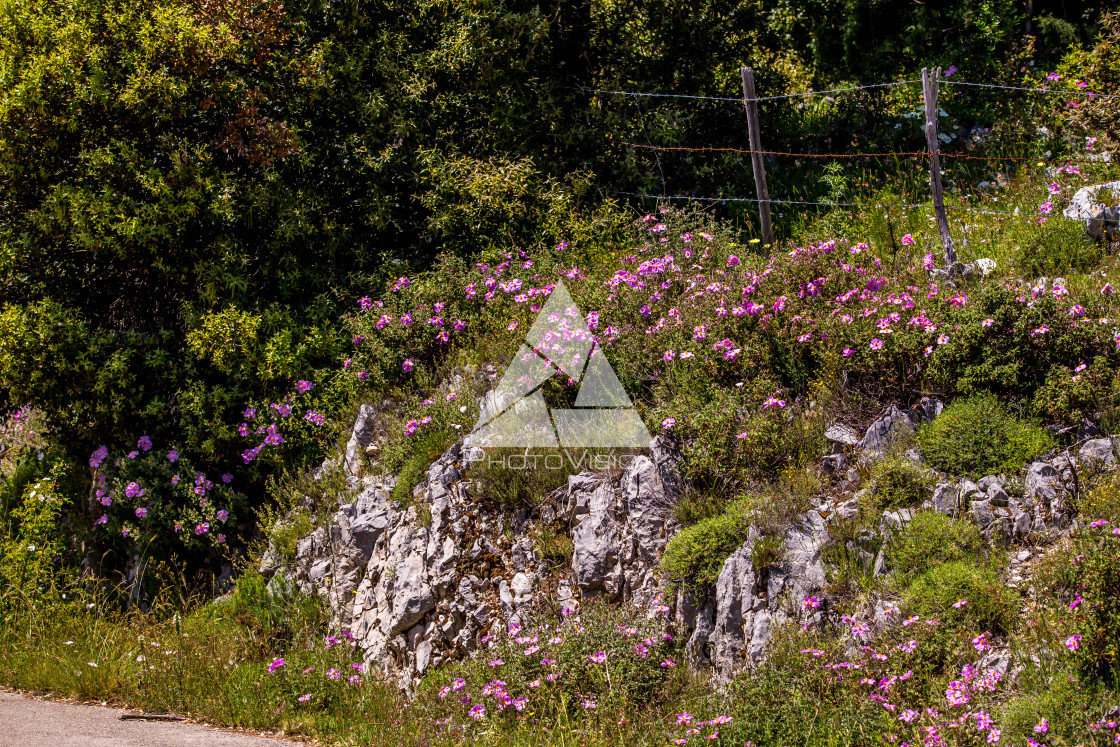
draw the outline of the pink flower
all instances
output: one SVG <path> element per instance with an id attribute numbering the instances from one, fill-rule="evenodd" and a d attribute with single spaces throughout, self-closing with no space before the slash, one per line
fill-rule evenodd
<path id="1" fill-rule="evenodd" d="M 604 650 L 599 652 L 588 656 L 589 660 L 597 664 L 604 664 L 606 660 L 607 656 Z"/>
<path id="2" fill-rule="evenodd" d="M 414 362 L 410 357 L 403 362 L 402 367 L 405 372 L 409 372 L 413 370 Z"/>
<path id="3" fill-rule="evenodd" d="M 959 609 L 969 603 L 967 599 L 961 599 L 952 605 L 953 607 Z"/>
<path id="4" fill-rule="evenodd" d="M 994 322 L 994 320 L 990 318 L 987 318 L 981 322 L 981 326 L 984 327 L 991 327 Z"/>
<path id="5" fill-rule="evenodd" d="M 1046 718 L 1042 717 L 1039 722 L 1033 728 L 1034 732 L 1042 734 L 1047 732 L 1049 728 L 1048 722 Z"/>
<path id="6" fill-rule="evenodd" d="M 989 744 L 998 742 L 1000 738 L 1001 732 L 999 729 L 992 729 L 989 733 L 987 740 Z"/>
<path id="7" fill-rule="evenodd" d="M 915 239 L 913 238 L 911 234 L 905 234 L 901 240 L 902 244 L 907 246 L 912 245 L 916 243 Z"/>
<path id="8" fill-rule="evenodd" d="M 881 339 L 877 338 L 873 338 L 870 342 L 869 347 L 873 350 L 878 350 L 882 349 L 884 343 Z"/>
<path id="9" fill-rule="evenodd" d="M 1065 645 L 1068 650 L 1073 651 L 1077 650 L 1082 639 L 1081 635 L 1076 634 L 1071 636 L 1065 640 Z"/>
<path id="10" fill-rule="evenodd" d="M 268 671 L 270 674 L 273 673 L 281 667 L 285 666 L 286 662 L 283 658 L 277 658 L 272 661 L 268 666 Z"/>
<path id="11" fill-rule="evenodd" d="M 730 255 L 727 260 L 727 267 L 734 267 L 740 264 L 739 258 L 734 255 Z"/>
<path id="12" fill-rule="evenodd" d="M 842 352 L 845 357 L 849 357 L 850 356 L 855 352 L 853 349 L 845 347 Z"/>
<path id="13" fill-rule="evenodd" d="M 663 429 L 668 429 L 673 427 L 676 423 L 676 419 L 672 417 L 667 417 L 662 421 L 662 425 Z"/>

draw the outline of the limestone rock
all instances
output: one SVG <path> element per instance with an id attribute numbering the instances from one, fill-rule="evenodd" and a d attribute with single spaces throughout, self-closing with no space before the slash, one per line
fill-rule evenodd
<path id="1" fill-rule="evenodd" d="M 956 486 L 948 483 L 941 483 L 935 486 L 933 494 L 933 509 L 943 514 L 951 516 L 956 516 L 959 510 L 959 494 Z"/>
<path id="2" fill-rule="evenodd" d="M 914 424 L 910 417 L 896 406 L 892 406 L 888 412 L 881 416 L 868 427 L 863 437 L 858 444 L 859 448 L 865 453 L 874 456 L 880 455 L 886 451 L 900 435 L 914 431 Z"/>
<path id="3" fill-rule="evenodd" d="M 363 406 L 344 456 L 351 478 L 331 522 L 299 540 L 294 567 L 275 570 L 306 593 L 319 594 L 327 600 L 334 628 L 348 630 L 362 649 L 367 666 L 410 690 L 429 667 L 461 659 L 479 648 L 483 636 L 494 627 L 522 623 L 535 608 L 548 606 L 541 580 L 550 571 L 534 548 L 534 522 L 554 522 L 570 528 L 574 548 L 571 569 L 555 578 L 556 597 L 567 606 L 578 605 L 577 596 L 603 595 L 613 600 L 649 605 L 657 598 L 660 583 L 655 573 L 665 546 L 675 527 L 671 509 L 680 491 L 677 447 L 664 436 L 651 442 L 649 454 L 636 456 L 626 466 L 620 478 L 586 472 L 570 478 L 568 485 L 545 499 L 536 517 L 523 510 L 509 514 L 487 508 L 466 476 L 470 460 L 478 456 L 455 444 L 432 464 L 407 505 L 393 504 L 393 479 L 358 476 L 365 446 L 373 439 L 377 410 Z"/>
<path id="4" fill-rule="evenodd" d="M 1079 458 L 1086 463 L 1093 463 L 1103 466 L 1113 466 L 1118 462 L 1115 454 L 1112 439 L 1108 438 L 1098 438 L 1089 440 L 1083 444 L 1078 453 Z"/>
<path id="5" fill-rule="evenodd" d="M 1120 236 L 1118 229 L 1118 217 L 1120 217 L 1120 181 L 1084 187 L 1077 191 L 1063 212 L 1065 217 L 1084 221 L 1086 232 L 1091 239 L 1098 240 L 1102 238 L 1113 240 Z"/>

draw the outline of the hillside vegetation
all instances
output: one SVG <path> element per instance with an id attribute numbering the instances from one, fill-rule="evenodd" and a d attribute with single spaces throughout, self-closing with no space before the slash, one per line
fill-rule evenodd
<path id="1" fill-rule="evenodd" d="M 925 744 L 1102 745 L 1118 737 L 1120 484 L 1109 435 L 1120 434 L 1120 279 L 1115 228 L 1096 239 L 1061 212 L 1079 188 L 1119 180 L 1120 20 L 1089 3 L 1022 10 L 1002 3 L 598 4 L 374 4 L 28 0 L 4 6 L 0 47 L 0 389 L 6 409 L 0 477 L 0 684 L 187 713 L 204 720 L 349 744 Z M 661 568 L 666 598 L 652 612 L 590 600 L 509 628 L 493 626 L 477 656 L 434 670 L 407 696 L 377 677 L 324 600 L 257 569 L 294 564 L 300 541 L 330 519 L 359 478 L 393 479 L 393 505 L 413 509 L 431 464 L 475 426 L 481 399 L 518 350 L 548 296 L 563 282 L 650 432 L 679 450 L 680 488 Z M 729 557 L 744 546 L 760 578 L 783 557 L 786 529 L 810 509 L 829 522 L 821 595 L 781 600 L 797 623 L 774 629 L 763 664 L 718 684 L 687 647 L 676 600 L 709 598 Z M 803 205 L 775 204 L 776 245 L 763 245 L 756 223 L 755 192 L 748 153 L 643 150 L 626 144 L 746 149 L 745 121 L 738 102 L 615 95 L 608 90 L 737 97 L 741 64 L 755 68 L 764 97 L 912 79 L 923 66 L 943 65 L 939 119 L 950 226 L 961 264 L 946 268 L 923 157 L 860 154 L 923 151 L 920 87 L 905 85 L 763 102 L 763 129 L 766 158 L 771 194 Z M 514 474 L 473 467 L 479 514 L 542 516 L 542 505 L 575 469 Z M 571 534 L 545 520 L 533 546 L 559 573 L 572 562 Z M 346 441 L 362 404 L 378 413 L 370 447 L 346 457 Z M 879 444 L 851 445 L 896 410 L 924 414 Z M 1006 506 L 1063 485 L 1023 532 Z M 574 388 L 556 377 L 543 386 L 549 406 L 571 405 Z M 969 89 L 958 80 L 1037 90 Z M 645 199 L 643 193 L 712 199 Z"/>

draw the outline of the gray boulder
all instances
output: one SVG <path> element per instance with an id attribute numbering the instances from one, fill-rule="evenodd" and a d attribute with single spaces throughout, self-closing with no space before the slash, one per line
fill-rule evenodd
<path id="1" fill-rule="evenodd" d="M 354 475 L 358 474 L 364 461 L 365 451 L 373 442 L 376 437 L 376 423 L 377 409 L 370 405 L 362 405 L 346 447 L 344 459 L 344 464 L 347 474 Z"/>
<path id="2" fill-rule="evenodd" d="M 1081 460 L 1087 463 L 1093 463 L 1099 466 L 1114 466 L 1117 462 L 1112 440 L 1108 438 L 1098 438 L 1086 441 L 1079 450 L 1078 455 Z"/>
<path id="3" fill-rule="evenodd" d="M 950 516 L 956 516 L 959 510 L 959 495 L 957 487 L 949 483 L 939 483 L 934 489 L 932 502 L 934 511 Z"/>
<path id="4" fill-rule="evenodd" d="M 1116 240 L 1120 235 L 1118 228 L 1118 217 L 1120 217 L 1120 181 L 1084 187 L 1077 191 L 1063 212 L 1065 217 L 1084 221 L 1086 232 L 1090 238 L 1097 240 L 1104 238 L 1108 240 Z"/>
<path id="5" fill-rule="evenodd" d="M 879 456 L 889 449 L 892 444 L 902 435 L 913 432 L 914 424 L 908 414 L 893 405 L 885 414 L 881 416 L 868 427 L 858 446 L 864 453 L 873 456 Z"/>

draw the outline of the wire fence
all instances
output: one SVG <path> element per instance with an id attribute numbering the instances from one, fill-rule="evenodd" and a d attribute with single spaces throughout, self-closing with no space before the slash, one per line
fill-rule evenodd
<path id="1" fill-rule="evenodd" d="M 928 150 L 918 151 L 898 151 L 839 153 L 817 153 L 743 149 L 731 147 L 687 146 L 666 146 L 618 141 L 618 145 L 640 149 L 663 151 L 706 152 L 722 152 L 742 154 L 755 154 L 789 156 L 803 158 L 850 159 L 880 157 L 917 157 L 928 158 L 931 154 Z M 935 154 L 942 158 L 952 158 L 966 160 L 1001 161 L 1039 161 L 1038 157 L 1026 156 L 984 156 L 962 153 L 945 152 L 938 150 Z M 1072 164 L 1100 163 L 1094 159 L 1078 159 L 1063 157 L 1059 161 Z"/>
<path id="2" fill-rule="evenodd" d="M 975 161 L 1004 162 L 1029 162 L 1041 160 L 1036 156 L 989 156 L 966 153 L 943 152 L 939 150 L 859 152 L 853 153 L 818 153 L 711 146 L 657 145 L 652 142 L 639 105 L 637 106 L 646 143 L 637 143 L 624 140 L 613 141 L 620 147 L 653 151 L 664 192 L 666 184 L 665 172 L 658 154 L 664 152 L 756 154 L 811 159 L 931 158 L 935 157 Z M 679 200 L 712 203 L 738 203 L 837 208 L 936 209 L 934 204 L 920 203 L 877 204 L 823 200 L 800 200 L 729 196 L 707 197 L 691 195 L 662 195 L 602 189 L 603 193 L 645 199 L 674 201 Z M 939 84 L 1008 91 L 1054 95 L 1087 97 L 1091 99 L 1113 100 L 1120 99 L 1120 95 L 1104 94 L 1092 91 L 1013 86 L 944 79 Z M 595 94 L 633 97 L 636 105 L 640 98 L 684 99 L 706 101 L 748 103 L 744 97 L 730 97 L 567 87 L 571 89 Z M 899 81 L 761 97 L 750 100 L 761 102 L 849 92 L 862 90 L 891 88 L 916 84 L 922 80 Z M 946 203 L 942 206 L 948 210 L 1023 217 L 1040 217 L 1017 210 L 1002 210 Z M 1079 158 L 1062 156 L 1055 161 L 1067 165 L 1108 162 L 1108 158 L 1095 157 Z M 1066 216 L 1061 213 L 1046 213 L 1046 217 L 1060 217 L 1085 222 L 1092 218 Z"/>
<path id="3" fill-rule="evenodd" d="M 945 79 L 939 82 L 943 85 L 950 85 L 1068 96 L 1083 96 L 1092 99 L 1098 98 L 1108 100 L 1120 99 L 1120 95 L 1106 94 L 1085 90 L 1076 90 L 1012 86 Z M 684 99 L 744 103 L 743 96 L 714 96 L 601 89 L 567 86 L 561 86 L 562 89 L 607 95 L 675 99 Z M 832 89 L 791 93 L 760 97 L 753 100 L 760 102 L 824 95 L 854 91 L 896 87 L 921 83 L 920 79 L 893 82 L 870 84 Z"/>
<path id="4" fill-rule="evenodd" d="M 849 207 L 885 209 L 903 209 L 908 212 L 917 209 L 935 209 L 934 205 L 926 203 L 840 203 L 829 200 L 783 199 L 770 198 L 765 200 L 754 197 L 701 197 L 694 195 L 653 195 L 641 192 L 624 192 L 618 189 L 602 189 L 604 194 L 659 200 L 675 199 L 701 203 L 768 203 L 772 205 L 791 205 L 825 207 Z M 990 215 L 1008 215 L 1014 217 L 1034 217 L 1020 211 L 1000 211 L 987 207 L 978 207 L 970 205 L 952 205 L 947 202 L 944 206 L 947 211 L 957 211 Z M 1047 213 L 1045 218 L 1058 217 L 1073 221 L 1086 222 L 1101 219 L 1089 217 L 1064 215 L 1060 213 Z"/>

